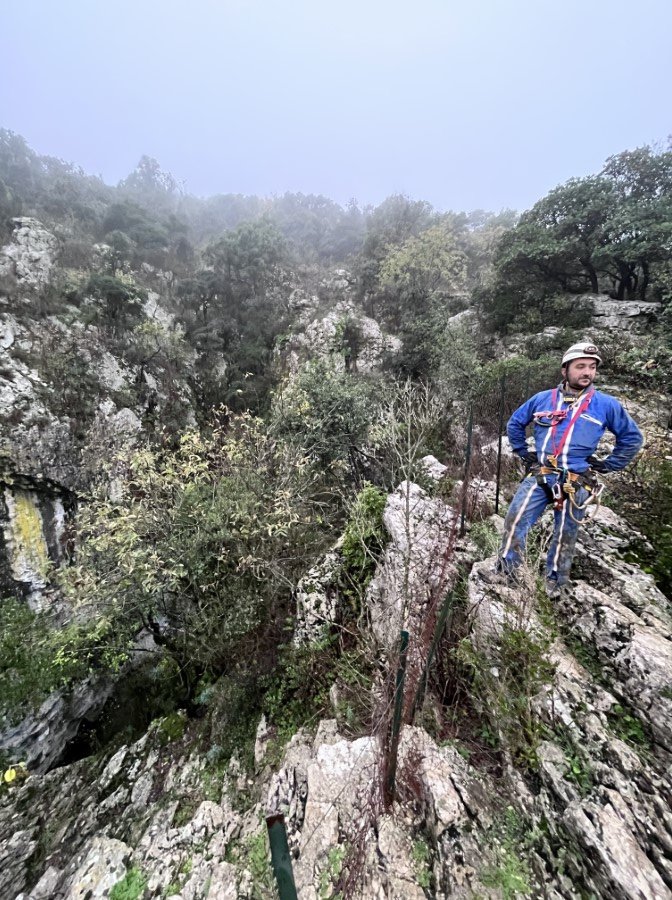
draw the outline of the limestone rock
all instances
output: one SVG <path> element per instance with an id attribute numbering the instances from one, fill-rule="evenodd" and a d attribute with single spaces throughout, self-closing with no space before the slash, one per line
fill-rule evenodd
<path id="1" fill-rule="evenodd" d="M 102 835 L 96 835 L 92 840 L 90 845 L 82 855 L 82 860 L 78 868 L 65 885 L 63 894 L 64 900 L 92 900 L 109 897 L 110 891 L 126 874 L 126 865 L 132 849 L 122 842 Z"/>
<path id="2" fill-rule="evenodd" d="M 347 270 L 340 268 L 334 270 L 331 274 L 320 282 L 320 287 L 327 290 L 340 293 L 349 291 L 356 281 Z"/>
<path id="3" fill-rule="evenodd" d="M 159 324 L 168 331 L 174 326 L 175 316 L 162 306 L 160 295 L 154 291 L 148 291 L 147 295 L 147 299 L 143 305 L 144 312 L 147 318 Z"/>
<path id="4" fill-rule="evenodd" d="M 306 740 L 291 742 L 281 771 L 273 779 L 267 804 L 267 812 L 284 812 L 295 858 L 294 871 L 299 897 L 316 900 L 327 893 L 341 875 L 354 877 L 346 891 L 346 896 L 400 898 L 425 896 L 418 883 L 420 876 L 429 881 L 431 868 L 420 874 L 413 850 L 414 824 L 396 803 L 391 814 L 384 814 L 381 805 L 381 754 L 379 742 L 370 736 L 348 741 L 337 735 L 334 723 L 322 723 L 312 746 Z M 404 728 L 399 749 L 398 788 L 401 797 L 410 788 L 426 813 L 427 841 L 439 849 L 440 867 L 456 896 L 470 896 L 478 881 L 474 870 L 460 862 L 465 853 L 474 854 L 484 869 L 490 856 L 483 835 L 491 820 L 492 812 L 486 791 L 468 774 L 466 761 L 450 746 L 439 747 L 421 728 Z M 457 888 L 458 882 L 465 887 L 462 893 Z"/>
<path id="5" fill-rule="evenodd" d="M 293 642 L 297 646 L 315 641 L 324 635 L 325 627 L 335 623 L 338 610 L 338 596 L 336 581 L 341 565 L 340 556 L 336 550 L 331 550 L 300 579 L 295 592 L 297 611 Z"/>
<path id="6" fill-rule="evenodd" d="M 12 220 L 14 227 L 12 242 L 0 249 L 0 275 L 10 274 L 15 276 L 20 285 L 33 288 L 42 287 L 48 283 L 58 247 L 58 239 L 35 219 L 28 217 L 20 217 Z"/>
<path id="7" fill-rule="evenodd" d="M 565 858 L 572 882 L 598 898 L 663 898 L 672 896 L 672 818 L 667 810 L 672 791 L 669 692 L 672 679 L 672 633 L 668 602 L 646 574 L 621 558 L 638 537 L 612 510 L 604 509 L 581 529 L 571 587 L 554 605 L 553 613 L 561 627 L 561 635 L 544 651 L 549 629 L 540 620 L 533 577 L 522 572 L 516 584 L 494 575 L 494 558 L 475 565 L 469 579 L 469 602 L 474 630 L 472 639 L 491 664 L 484 701 L 498 692 L 498 648 L 507 628 L 525 632 L 540 647 L 555 675 L 531 700 L 533 714 L 544 723 L 546 737 L 536 749 L 542 788 L 530 802 L 535 816 L 549 824 L 556 840 L 577 848 Z M 553 888 L 566 897 L 569 887 L 560 879 Z M 499 725 L 493 712 L 492 726 Z"/>
<path id="8" fill-rule="evenodd" d="M 432 455 L 428 455 L 421 459 L 420 464 L 427 475 L 434 481 L 440 481 L 447 471 L 449 469 Z"/>
<path id="9" fill-rule="evenodd" d="M 255 766 L 258 771 L 261 767 L 265 757 L 271 735 L 265 714 L 262 714 L 261 718 L 258 724 L 255 739 L 254 754 Z"/>
<path id="10" fill-rule="evenodd" d="M 602 329 L 640 332 L 649 328 L 652 320 L 655 320 L 662 310 L 662 304 L 654 302 L 626 301 L 618 301 L 607 298 L 602 295 L 586 295 L 583 299 L 588 300 L 592 306 L 593 323 L 595 327 Z"/>
<path id="11" fill-rule="evenodd" d="M 17 827 L 11 832 L 6 834 L 1 846 L 0 887 L 0 897 L 12 897 L 15 891 L 24 884 L 23 874 L 29 861 L 38 844 L 39 830 L 36 826 L 29 829 Z"/>
<path id="12" fill-rule="evenodd" d="M 301 362 L 313 357 L 329 356 L 335 366 L 345 369 L 346 365 L 362 374 L 379 370 L 385 354 L 398 352 L 401 346 L 400 340 L 394 336 L 384 333 L 376 320 L 364 315 L 352 300 L 342 300 L 321 318 L 307 318 L 314 314 L 312 305 L 305 306 L 307 320 L 301 323 L 303 330 L 292 333 L 283 351 L 291 372 L 296 372 Z M 356 350 L 345 346 L 342 331 L 346 325 L 357 332 Z"/>
<path id="13" fill-rule="evenodd" d="M 423 634 L 424 617 L 429 606 L 445 594 L 456 575 L 450 547 L 455 525 L 455 513 L 440 499 L 431 497 L 417 485 L 410 482 L 402 482 L 388 498 L 383 516 L 384 525 L 390 539 L 382 560 L 367 591 L 365 603 L 370 613 L 373 632 L 379 642 L 389 651 L 396 647 L 402 626 L 414 634 Z"/>
<path id="14" fill-rule="evenodd" d="M 85 717 L 93 722 L 113 692 L 116 682 L 114 677 L 102 675 L 92 675 L 65 691 L 56 691 L 47 698 L 36 712 L 28 715 L 21 722 L 11 725 L 0 720 L 0 749 L 12 758 L 25 760 L 31 773 L 41 774 L 47 772 L 61 756 L 68 742 L 77 734 L 81 722 Z M 122 678 L 138 666 L 148 663 L 151 659 L 149 651 L 155 650 L 152 636 L 142 632 L 137 638 L 129 659 L 117 677 Z"/>
<path id="15" fill-rule="evenodd" d="M 13 581 L 22 585 L 33 608 L 40 608 L 41 598 L 47 585 L 47 573 L 49 565 L 49 552 L 45 536 L 46 530 L 38 495 L 34 492 L 19 490 L 7 487 L 4 492 L 4 503 L 0 503 L 0 521 L 4 535 L 4 553 L 6 553 Z M 55 542 L 58 547 L 62 534 L 64 518 L 62 502 L 54 513 L 54 517 L 57 521 L 56 529 L 60 531 Z"/>

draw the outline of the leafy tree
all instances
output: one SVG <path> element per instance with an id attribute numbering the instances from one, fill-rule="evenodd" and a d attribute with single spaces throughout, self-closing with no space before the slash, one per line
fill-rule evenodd
<path id="1" fill-rule="evenodd" d="M 9 190 L 17 197 L 29 202 L 34 199 L 42 179 L 43 174 L 39 159 L 36 153 L 30 149 L 24 138 L 7 129 L 2 128 L 0 132 L 0 176 Z"/>
<path id="2" fill-rule="evenodd" d="M 313 473 L 304 454 L 268 434 L 261 422 L 244 415 L 203 435 L 192 429 L 183 434 L 176 449 L 141 449 L 130 455 L 116 500 L 97 495 L 80 510 L 77 523 L 78 551 L 74 566 L 62 572 L 63 586 L 81 616 L 103 625 L 117 646 L 126 647 L 140 628 L 148 628 L 176 659 L 189 685 L 206 672 L 217 674 L 234 668 L 240 655 L 250 654 L 265 628 L 282 616 L 294 582 L 315 551 L 316 532 L 310 496 Z"/>
<path id="3" fill-rule="evenodd" d="M 351 201 L 346 210 L 336 203 L 322 196 L 287 193 L 273 201 L 269 214 L 290 245 L 294 254 L 302 260 L 329 262 L 342 261 L 359 249 L 364 231 L 363 215 L 355 202 Z"/>
<path id="4" fill-rule="evenodd" d="M 465 293 L 466 256 L 459 247 L 454 232 L 448 223 L 442 223 L 429 228 L 416 237 L 412 237 L 389 252 L 382 262 L 379 276 L 381 289 L 394 297 L 401 306 L 409 306 L 413 314 L 421 313 L 432 299 Z"/>
<path id="5" fill-rule="evenodd" d="M 82 292 L 84 297 L 90 296 L 98 300 L 98 313 L 102 324 L 109 328 L 117 336 L 128 330 L 144 317 L 142 302 L 144 298 L 144 292 L 125 283 L 114 277 L 105 275 L 92 275 Z"/>
<path id="6" fill-rule="evenodd" d="M 272 223 L 260 219 L 260 221 L 242 223 L 233 231 L 226 234 L 206 250 L 206 257 L 212 264 L 216 272 L 222 276 L 227 300 L 246 299 L 264 290 L 274 266 L 282 260 L 285 248 L 283 237 Z"/>
<path id="7" fill-rule="evenodd" d="M 402 353 L 393 364 L 402 374 L 414 377 L 427 377 L 436 371 L 443 350 L 441 338 L 447 318 L 457 310 L 450 308 L 453 302 L 465 297 L 467 257 L 460 247 L 450 222 L 444 221 L 425 230 L 417 237 L 411 237 L 398 247 L 391 249 L 381 265 L 379 279 L 384 298 L 383 308 L 387 316 L 399 331 L 403 344 Z"/>
<path id="8" fill-rule="evenodd" d="M 569 324 L 554 313 L 554 304 L 548 302 L 559 293 L 605 292 L 618 299 L 648 299 L 651 286 L 660 287 L 658 271 L 665 271 L 672 258 L 672 151 L 657 153 L 647 147 L 610 157 L 600 175 L 571 180 L 552 191 L 521 217 L 519 223 L 502 237 L 494 258 L 495 276 L 493 287 L 480 294 L 484 309 L 494 327 L 502 327 L 514 320 L 524 319 L 529 309 L 536 310 L 545 324 Z"/>
<path id="9" fill-rule="evenodd" d="M 212 236 L 234 229 L 245 221 L 254 221 L 268 211 L 268 203 L 261 198 L 236 194 L 220 194 L 203 200 L 187 196 L 181 198 L 180 211 L 189 221 L 196 244 L 212 240 Z"/>
<path id="10" fill-rule="evenodd" d="M 373 385 L 344 371 L 335 369 L 330 360 L 320 358 L 309 362 L 274 395 L 271 413 L 273 431 L 298 446 L 302 446 L 307 454 L 318 462 L 320 467 L 331 467 L 335 473 L 343 462 L 350 462 L 350 472 L 358 475 L 358 452 L 366 443 L 369 428 L 375 415 L 373 404 Z"/>
<path id="11" fill-rule="evenodd" d="M 132 173 L 119 183 L 119 191 L 134 199 L 144 206 L 162 213 L 174 209 L 179 193 L 179 184 L 172 174 L 163 170 L 157 160 L 147 155 L 143 155 Z"/>
<path id="12" fill-rule="evenodd" d="M 133 242 L 143 249 L 165 248 L 169 239 L 167 231 L 164 227 L 150 217 L 149 213 L 135 202 L 125 201 L 112 204 L 108 210 L 103 223 L 104 232 L 108 233 L 118 231 L 125 233 Z"/>
<path id="13" fill-rule="evenodd" d="M 618 299 L 635 295 L 645 300 L 657 265 L 667 266 L 672 260 L 672 150 L 655 154 L 648 146 L 609 157 L 602 173 L 611 180 L 618 198 L 618 207 L 610 225 L 608 246 L 605 256 L 612 250 L 613 264 L 616 268 Z M 658 299 L 664 299 L 659 292 Z"/>
<path id="14" fill-rule="evenodd" d="M 356 268 L 360 283 L 360 289 L 363 295 L 375 293 L 378 286 L 378 277 L 382 261 L 392 248 L 419 234 L 431 224 L 433 217 L 432 205 L 424 201 L 413 201 L 402 195 L 392 195 L 371 211 L 366 220 L 366 231 L 362 248 Z"/>

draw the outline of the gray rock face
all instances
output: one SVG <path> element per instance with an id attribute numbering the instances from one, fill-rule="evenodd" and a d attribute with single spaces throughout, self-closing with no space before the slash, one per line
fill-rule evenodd
<path id="1" fill-rule="evenodd" d="M 83 719 L 95 720 L 114 690 L 116 682 L 112 677 L 91 677 L 73 687 L 71 691 L 55 691 L 43 703 L 37 712 L 29 715 L 16 725 L 10 725 L 0 720 L 0 749 L 14 761 L 25 760 L 30 771 L 39 774 L 45 773 L 58 761 L 70 740 L 75 737 Z M 118 676 L 122 678 L 140 665 L 148 661 L 150 652 L 155 650 L 153 640 L 149 634 L 143 634 L 137 639 L 135 651 Z"/>
<path id="2" fill-rule="evenodd" d="M 112 889 L 126 875 L 126 865 L 132 849 L 122 842 L 102 835 L 95 835 L 85 853 L 81 854 L 83 858 L 75 873 L 69 878 L 62 890 L 65 900 L 91 900 L 108 897 Z"/>
<path id="3" fill-rule="evenodd" d="M 341 300 L 322 318 L 315 317 L 314 307 L 310 304 L 305 304 L 305 311 L 301 318 L 302 331 L 297 331 L 292 334 L 283 353 L 291 372 L 296 372 L 303 361 L 314 357 L 329 356 L 334 365 L 342 369 L 348 367 L 361 373 L 371 372 L 379 369 L 386 354 L 398 352 L 401 346 L 400 340 L 394 336 L 384 333 L 376 320 L 364 315 L 357 305 L 351 300 Z M 357 333 L 356 352 L 349 348 L 344 340 L 344 330 L 346 326 Z"/>
<path id="4" fill-rule="evenodd" d="M 428 609 L 442 598 L 456 578 L 456 569 L 451 550 L 455 532 L 456 518 L 452 510 L 440 499 L 431 497 L 415 483 L 403 482 L 388 498 L 383 517 L 384 525 L 390 539 L 382 560 L 369 587 L 365 602 L 370 615 L 373 633 L 381 645 L 390 653 L 398 646 L 399 635 L 402 628 L 417 636 L 425 633 Z M 412 667 L 417 667 L 422 650 L 419 646 L 411 651 Z"/>
<path id="5" fill-rule="evenodd" d="M 593 324 L 596 328 L 608 330 L 614 329 L 639 333 L 647 330 L 652 322 L 660 314 L 662 307 L 661 303 L 632 301 L 617 301 L 606 298 L 601 295 L 587 295 L 584 299 L 590 301 L 593 311 Z"/>
<path id="6" fill-rule="evenodd" d="M 313 744 L 295 739 L 289 746 L 285 763 L 270 785 L 267 807 L 268 813 L 282 812 L 286 818 L 291 847 L 295 850 L 294 872 L 299 897 L 314 900 L 330 894 L 341 875 L 347 880 L 340 887 L 348 897 L 425 898 L 421 882 L 429 884 L 431 868 L 414 857 L 414 833 L 419 823 L 405 815 L 397 805 L 386 815 L 381 806 L 381 756 L 377 738 L 365 737 L 352 741 L 343 739 L 323 722 Z M 469 897 L 480 886 L 478 873 L 484 870 L 490 858 L 483 835 L 490 822 L 491 812 L 486 793 L 467 771 L 467 764 L 451 746 L 439 747 L 422 729 L 407 728 L 403 731 L 399 754 L 399 789 L 402 793 L 411 782 L 419 803 L 425 808 L 429 839 L 436 849 L 436 866 L 441 887 L 435 896 Z"/>
<path id="7" fill-rule="evenodd" d="M 345 897 L 424 898 L 422 885 L 436 878 L 437 894 L 468 898 L 483 887 L 479 877 L 492 858 L 486 834 L 491 822 L 490 787 L 485 788 L 470 774 L 466 761 L 450 746 L 440 747 L 419 728 L 405 728 L 400 747 L 398 781 L 400 796 L 410 790 L 427 815 L 408 815 L 396 804 L 386 815 L 380 806 L 381 758 L 378 738 L 343 739 L 332 722 L 322 722 L 313 741 L 301 732 L 290 741 L 280 768 L 266 784 L 267 802 L 242 814 L 231 806 L 236 776 L 232 765 L 217 799 L 203 799 L 204 791 L 212 792 L 207 767 L 187 737 L 166 743 L 159 724 L 133 746 L 124 746 L 106 760 L 84 760 L 44 776 L 34 775 L 14 790 L 0 795 L 0 842 L 8 855 L 0 871 L 0 894 L 3 898 L 104 897 L 133 868 L 142 876 L 147 896 L 161 897 L 170 885 L 183 898 L 254 898 L 272 894 L 271 880 L 261 881 L 258 858 L 253 873 L 248 868 L 246 848 L 259 844 L 262 815 L 281 811 L 286 818 L 299 897 L 316 899 L 329 895 L 340 876 L 353 876 Z M 418 857 L 416 833 L 424 820 L 427 828 L 425 856 Z M 38 835 L 47 816 L 50 830 L 38 850 Z"/>
<path id="8" fill-rule="evenodd" d="M 340 557 L 336 549 L 327 553 L 300 581 L 295 591 L 297 614 L 293 642 L 297 646 L 314 642 L 324 635 L 325 629 L 336 621 L 339 603 L 336 581 L 341 565 Z"/>
<path id="9" fill-rule="evenodd" d="M 65 556 L 66 525 L 68 516 L 66 497 L 51 489 L 20 481 L 5 488 L 0 497 L 0 589 L 10 595 L 19 594 L 25 597 L 33 609 L 39 609 L 44 607 L 48 571 L 51 563 L 60 563 Z"/>
<path id="10" fill-rule="evenodd" d="M 671 665 L 669 605 L 646 574 L 621 558 L 632 547 L 633 530 L 606 508 L 581 531 L 572 590 L 551 608 L 539 604 L 533 577 L 511 586 L 492 578 L 493 559 L 474 565 L 468 582 L 471 640 L 482 662 L 480 702 L 491 711 L 491 730 L 500 736 L 503 776 L 495 776 L 464 759 L 450 742 L 438 743 L 421 728 L 405 725 L 401 732 L 395 799 L 387 810 L 383 801 L 385 735 L 342 736 L 334 721 L 321 722 L 313 739 L 301 729 L 290 741 L 276 770 L 270 761 L 267 723 L 260 722 L 255 746 L 256 782 L 233 759 L 217 783 L 191 724 L 182 738 L 170 740 L 157 724 L 137 743 L 102 759 L 93 758 L 29 779 L 0 795 L 0 846 L 9 854 L 0 869 L 0 897 L 80 896 L 79 888 L 101 897 L 134 866 L 142 873 L 147 898 L 177 890 L 181 899 L 269 897 L 274 889 L 269 871 L 262 865 L 263 815 L 280 812 L 285 816 L 299 896 L 308 900 L 341 894 L 351 898 L 500 897 L 512 880 L 523 895 L 572 900 L 580 895 L 619 900 L 661 900 L 672 896 L 672 786 L 669 705 Z M 391 539 L 367 596 L 367 612 L 384 656 L 392 658 L 402 624 L 425 639 L 434 598 L 443 596 L 456 577 L 454 559 L 468 559 L 455 541 L 456 514 L 440 500 L 405 481 L 388 499 L 383 521 Z M 501 688 L 503 643 L 512 631 L 518 635 L 514 667 L 524 669 L 535 646 L 548 674 L 524 700 L 527 730 L 534 733 L 533 778 L 511 751 L 496 697 Z M 306 639 L 333 615 L 330 598 L 321 593 L 333 578 L 334 550 L 304 583 L 303 622 Z M 521 864 L 507 837 L 501 814 L 526 826 L 526 862 Z M 40 834 L 48 816 L 53 837 Z"/>
<path id="11" fill-rule="evenodd" d="M 421 465 L 425 473 L 433 480 L 437 482 L 444 476 L 448 469 L 448 468 L 432 455 L 428 455 L 421 459 Z"/>
<path id="12" fill-rule="evenodd" d="M 42 287 L 48 283 L 58 247 L 58 240 L 38 220 L 28 217 L 20 217 L 12 220 L 15 227 L 11 243 L 0 249 L 0 275 L 13 274 L 21 285 L 27 287 Z"/>
<path id="13" fill-rule="evenodd" d="M 623 899 L 672 897 L 672 817 L 668 814 L 672 790 L 670 731 L 672 656 L 669 604 L 648 575 L 621 558 L 637 537 L 623 520 L 605 508 L 581 530 L 574 571 L 575 581 L 570 591 L 553 604 L 560 634 L 544 653 L 555 675 L 531 700 L 533 714 L 546 729 L 537 749 L 541 790 L 527 801 L 537 821 L 546 823 L 551 841 L 545 852 L 554 854 L 549 845 L 575 848 L 565 856 L 565 868 L 572 881 L 555 884 L 561 896 L 571 896 L 571 885 L 581 885 L 590 895 Z M 498 691 L 500 647 L 508 628 L 524 632 L 541 647 L 549 627 L 540 620 L 533 581 L 508 586 L 490 577 L 494 559 L 475 566 L 469 580 L 469 599 L 473 617 L 475 642 L 491 663 L 488 689 L 494 699 Z"/>

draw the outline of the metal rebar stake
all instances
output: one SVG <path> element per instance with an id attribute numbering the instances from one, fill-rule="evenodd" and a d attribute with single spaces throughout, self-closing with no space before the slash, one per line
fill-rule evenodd
<path id="1" fill-rule="evenodd" d="M 473 419 L 473 403 L 469 409 L 469 415 L 467 431 L 467 443 L 463 484 L 461 517 L 460 532 L 460 536 L 464 536 L 465 530 L 466 505 L 468 490 L 468 481 L 472 447 Z"/>
<path id="2" fill-rule="evenodd" d="M 454 589 L 447 593 L 438 618 L 424 671 L 418 685 L 413 705 L 413 716 L 420 707 L 423 701 L 429 676 L 429 672 L 449 614 L 453 607 L 454 595 Z"/>
<path id="3" fill-rule="evenodd" d="M 506 382 L 506 378 L 503 374 L 501 380 L 500 405 L 500 410 L 498 426 L 498 443 L 497 460 L 496 483 L 495 510 L 496 515 L 499 511 L 500 488 L 501 476 L 502 439 L 504 413 L 504 409 Z"/>
<path id="4" fill-rule="evenodd" d="M 396 785 L 396 774 L 398 754 L 398 748 L 401 726 L 403 707 L 404 686 L 409 636 L 408 631 L 401 631 L 399 664 L 396 677 L 394 710 L 390 738 L 390 744 L 385 783 L 385 803 L 388 808 L 393 802 Z"/>

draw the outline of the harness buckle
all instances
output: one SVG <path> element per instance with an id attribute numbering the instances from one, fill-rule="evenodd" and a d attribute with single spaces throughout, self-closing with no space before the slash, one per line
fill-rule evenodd
<path id="1" fill-rule="evenodd" d="M 561 511 L 562 509 L 565 497 L 564 498 L 563 487 L 559 480 L 551 486 L 551 491 L 554 503 L 553 504 L 554 510 Z"/>

